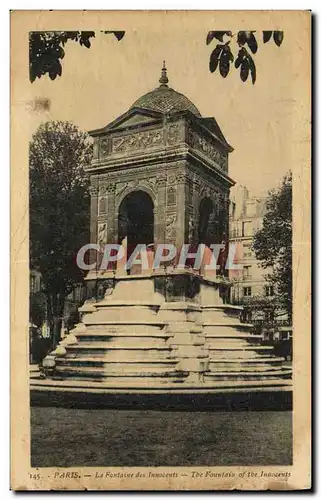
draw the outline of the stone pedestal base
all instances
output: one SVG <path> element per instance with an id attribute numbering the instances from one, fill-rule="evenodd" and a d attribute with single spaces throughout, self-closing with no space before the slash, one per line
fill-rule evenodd
<path id="1" fill-rule="evenodd" d="M 125 276 L 114 279 L 112 287 L 108 287 L 103 298 L 97 301 L 87 301 L 79 310 L 83 319 L 44 362 L 44 369 L 50 377 L 64 381 L 76 380 L 122 388 L 143 387 L 149 388 L 182 386 L 215 387 L 251 386 L 260 387 L 278 387 L 282 381 L 291 377 L 291 370 L 283 365 L 283 360 L 272 355 L 272 347 L 260 345 L 260 337 L 252 334 L 252 326 L 239 321 L 240 308 L 222 303 L 221 294 L 222 283 L 205 280 L 189 271 L 151 276 Z"/>

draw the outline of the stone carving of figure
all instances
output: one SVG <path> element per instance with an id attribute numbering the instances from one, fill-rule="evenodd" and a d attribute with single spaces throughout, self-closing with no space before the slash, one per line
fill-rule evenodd
<path id="1" fill-rule="evenodd" d="M 107 223 L 100 223 L 98 227 L 98 244 L 101 248 L 102 247 L 107 244 Z"/>
<path id="2" fill-rule="evenodd" d="M 189 242 L 192 242 L 194 240 L 195 234 L 195 227 L 194 220 L 192 216 L 191 215 L 189 219 L 188 232 L 188 236 Z"/>
<path id="3" fill-rule="evenodd" d="M 174 238 L 176 234 L 176 215 L 174 214 L 169 216 L 168 216 L 166 220 L 166 234 L 169 239 Z"/>

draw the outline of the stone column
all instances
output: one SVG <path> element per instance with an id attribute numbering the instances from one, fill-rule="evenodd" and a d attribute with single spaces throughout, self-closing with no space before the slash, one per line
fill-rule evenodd
<path id="1" fill-rule="evenodd" d="M 177 174 L 176 180 L 177 184 L 177 210 L 176 215 L 177 213 L 176 226 L 176 245 L 179 252 L 180 249 L 185 242 L 186 216 L 186 176 L 185 171 Z"/>
<path id="2" fill-rule="evenodd" d="M 157 178 L 157 196 L 156 203 L 154 209 L 154 239 L 155 251 L 158 244 L 162 244 L 165 243 L 166 219 L 166 174 L 160 174 Z"/>
<path id="3" fill-rule="evenodd" d="M 89 190 L 91 198 L 90 201 L 90 243 L 97 244 L 98 230 L 98 201 L 99 193 L 98 180 L 95 176 L 91 176 L 91 184 Z M 89 258 L 85 259 L 87 264 L 91 264 L 95 263 L 96 265 L 94 269 L 87 272 L 85 279 L 87 280 L 86 289 L 87 289 L 86 293 L 88 300 L 96 295 L 96 289 L 97 269 L 99 265 L 99 257 L 98 253 L 94 250 L 90 250 L 86 255 L 86 257 L 89 253 Z"/>
<path id="4" fill-rule="evenodd" d="M 115 183 L 110 183 L 106 186 L 107 200 L 107 244 L 117 243 L 115 240 L 115 222 L 116 218 L 115 209 Z"/>
<path id="5" fill-rule="evenodd" d="M 90 191 L 91 200 L 90 201 L 90 242 L 93 243 L 97 243 L 97 230 L 98 208 L 98 197 L 99 191 L 98 184 L 96 180 L 92 180 L 89 192 Z"/>

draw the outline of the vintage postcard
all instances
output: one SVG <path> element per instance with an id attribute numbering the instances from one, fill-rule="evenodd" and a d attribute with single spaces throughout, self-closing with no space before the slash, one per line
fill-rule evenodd
<path id="1" fill-rule="evenodd" d="M 298 11 L 12 11 L 11 20 L 11 489 L 19 490 L 291 490 L 311 488 L 310 292 L 311 66 L 311 12 Z"/>

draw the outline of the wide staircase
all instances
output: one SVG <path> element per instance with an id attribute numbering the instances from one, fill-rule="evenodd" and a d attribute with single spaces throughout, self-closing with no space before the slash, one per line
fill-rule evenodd
<path id="1" fill-rule="evenodd" d="M 239 316 L 241 308 L 221 303 L 214 288 L 205 286 L 198 303 L 167 303 L 161 294 L 155 292 L 153 279 L 124 279 L 118 281 L 112 294 L 97 302 L 86 302 L 80 309 L 82 320 L 46 359 L 44 365 L 52 369 L 45 369 L 48 383 L 57 384 L 109 389 L 160 389 L 193 387 L 202 390 L 215 390 L 281 389 L 290 387 L 291 369 L 284 366 L 284 359 L 273 355 L 273 347 L 261 345 L 262 336 L 252 334 L 253 325 L 240 323 Z M 43 380 L 40 385 L 46 386 Z"/>
<path id="2" fill-rule="evenodd" d="M 220 381 L 233 382 L 236 386 L 240 380 L 246 383 L 253 382 L 255 386 L 259 384 L 268 385 L 288 385 L 284 380 L 291 378 L 292 370 L 288 367 L 284 367 L 284 358 L 276 357 L 273 353 L 273 346 L 262 345 L 262 336 L 253 334 L 253 325 L 239 322 L 239 313 L 242 308 L 226 304 L 227 305 L 203 306 L 203 333 L 205 334 L 206 344 L 209 354 L 209 361 L 208 370 L 204 375 L 204 381 L 213 384 Z"/>
<path id="3" fill-rule="evenodd" d="M 54 378 L 99 381 L 117 386 L 122 385 L 130 386 L 135 385 L 161 384 L 168 381 L 177 382 L 183 379 L 186 374 L 177 369 L 178 360 L 174 357 L 175 353 L 169 345 L 168 340 L 171 335 L 167 330 L 166 324 L 157 317 L 161 303 L 158 296 L 154 292 L 152 280 L 140 280 L 139 287 L 135 287 L 132 281 L 123 281 L 118 283 L 113 294 L 94 304 L 87 303 L 79 310 L 83 315 L 82 320 L 60 346 L 55 360 L 56 364 Z"/>

